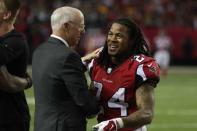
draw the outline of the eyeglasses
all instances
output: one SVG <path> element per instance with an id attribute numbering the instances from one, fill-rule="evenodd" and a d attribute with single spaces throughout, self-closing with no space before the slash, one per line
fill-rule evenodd
<path id="1" fill-rule="evenodd" d="M 84 30 L 85 30 L 85 25 L 84 24 L 80 24 L 76 22 L 72 21 L 69 21 L 69 23 L 73 24 L 79 28 L 79 29 Z"/>

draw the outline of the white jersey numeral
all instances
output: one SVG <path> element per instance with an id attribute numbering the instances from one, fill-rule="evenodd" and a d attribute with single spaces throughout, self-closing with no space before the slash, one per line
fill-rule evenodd
<path id="1" fill-rule="evenodd" d="M 125 103 L 125 88 L 119 88 L 109 100 L 108 103 L 108 107 L 111 108 L 120 108 L 121 112 L 121 116 L 127 116 L 127 111 L 128 103 Z M 98 89 L 97 90 L 96 95 L 97 99 L 100 99 L 101 92 L 103 87 L 102 83 L 96 82 L 94 80 L 94 87 Z"/>
<path id="2" fill-rule="evenodd" d="M 129 104 L 125 103 L 125 88 L 119 88 L 117 92 L 115 92 L 115 93 L 110 99 L 108 102 L 108 106 L 111 108 L 120 108 L 121 112 L 121 116 L 127 116 L 127 109 L 128 105 Z"/>
<path id="3" fill-rule="evenodd" d="M 134 56 L 134 59 L 140 63 L 145 59 L 144 57 L 137 55 L 138 56 Z"/>

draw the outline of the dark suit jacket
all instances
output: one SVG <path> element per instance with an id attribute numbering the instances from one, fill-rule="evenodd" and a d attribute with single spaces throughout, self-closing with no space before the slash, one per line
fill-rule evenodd
<path id="1" fill-rule="evenodd" d="M 96 114 L 99 110 L 98 105 L 95 98 L 89 94 L 88 89 L 87 83 L 84 75 L 85 69 L 84 65 L 82 64 L 80 56 L 67 46 L 61 41 L 55 38 L 50 37 L 48 41 L 44 43 L 39 47 L 36 50 L 33 55 L 32 67 L 33 79 L 35 98 L 35 131 L 67 131 L 71 128 L 81 131 L 85 131 L 86 123 L 86 116 Z"/>

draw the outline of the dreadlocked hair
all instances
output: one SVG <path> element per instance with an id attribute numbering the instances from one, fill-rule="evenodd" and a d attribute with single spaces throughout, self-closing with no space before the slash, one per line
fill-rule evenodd
<path id="1" fill-rule="evenodd" d="M 125 56 L 130 57 L 132 55 L 145 54 L 143 55 L 150 56 L 150 51 L 147 42 L 146 42 L 142 33 L 140 29 L 136 23 L 132 20 L 128 18 L 123 18 L 115 20 L 112 24 L 117 23 L 126 26 L 128 29 L 128 34 L 131 42 L 129 44 L 130 50 L 123 55 L 127 55 Z M 105 66 L 106 68 L 109 65 L 110 61 L 110 55 L 108 53 L 107 41 L 106 41 L 102 52 L 100 53 L 100 57 L 98 59 L 98 63 Z"/>

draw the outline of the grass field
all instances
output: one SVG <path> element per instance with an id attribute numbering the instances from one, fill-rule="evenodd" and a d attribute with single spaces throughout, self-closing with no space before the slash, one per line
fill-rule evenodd
<path id="1" fill-rule="evenodd" d="M 181 131 L 197 131 L 197 68 L 194 68 L 172 67 L 169 72 L 169 74 L 167 78 L 165 78 L 161 77 L 161 80 L 159 84 L 155 90 L 155 98 L 156 100 L 155 115 L 154 119 L 151 125 L 148 126 L 149 131 L 176 131 L 174 130 Z M 31 130 L 29 131 L 33 131 L 33 122 L 34 116 L 33 118 L 34 110 L 34 100 L 32 88 L 26 91 L 26 95 L 30 109 L 32 118 L 31 121 Z M 96 123 L 96 119 L 90 119 L 92 120 L 88 120 L 88 127 L 87 131 L 91 131 L 91 126 Z"/>

